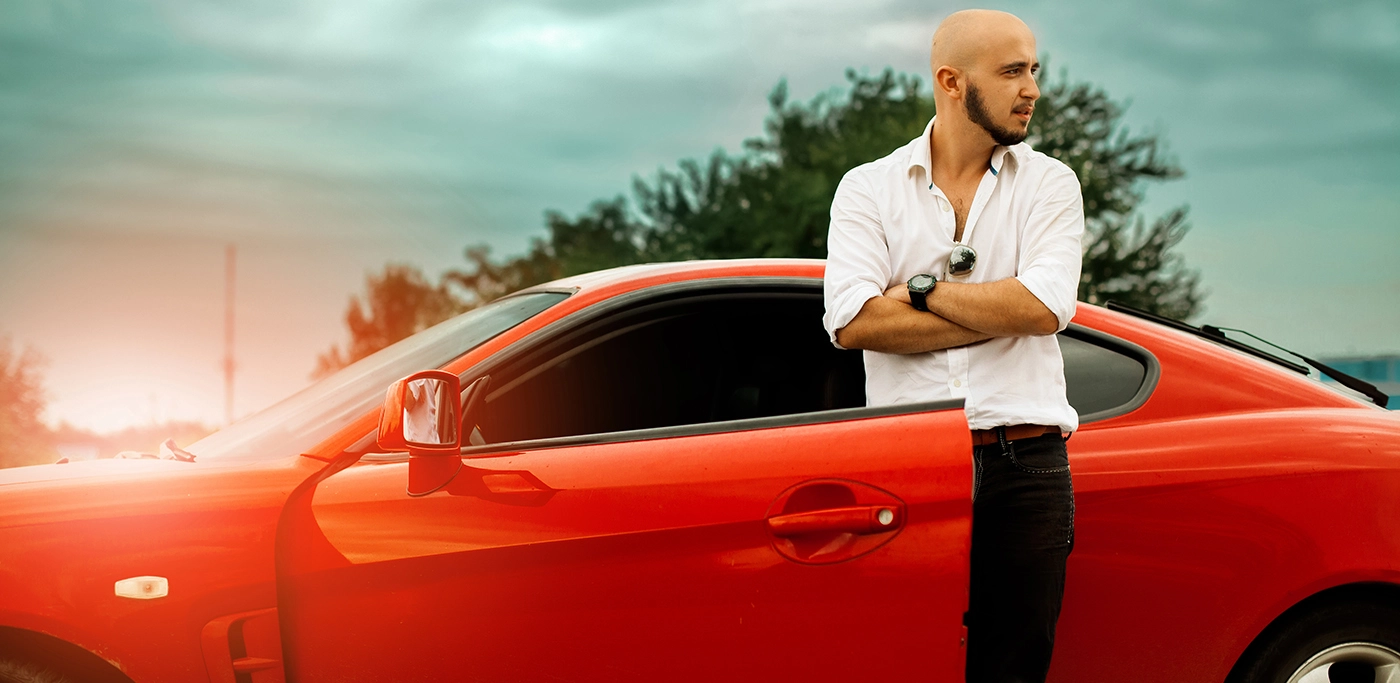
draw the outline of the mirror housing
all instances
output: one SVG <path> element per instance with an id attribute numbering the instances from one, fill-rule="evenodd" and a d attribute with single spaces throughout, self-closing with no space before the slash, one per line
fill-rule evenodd
<path id="1" fill-rule="evenodd" d="M 427 370 L 410 375 L 392 384 L 387 391 L 380 417 L 377 444 L 385 450 L 408 450 L 411 455 L 446 455 L 459 453 L 461 444 L 459 399 L 461 383 L 455 374 L 437 370 Z"/>
<path id="2" fill-rule="evenodd" d="M 381 412 L 377 442 L 385 450 L 407 450 L 409 454 L 409 482 L 406 490 L 409 496 L 425 496 L 441 489 L 449 483 L 461 469 L 460 380 L 455 374 L 437 370 L 426 370 L 408 376 L 389 386 Z"/>

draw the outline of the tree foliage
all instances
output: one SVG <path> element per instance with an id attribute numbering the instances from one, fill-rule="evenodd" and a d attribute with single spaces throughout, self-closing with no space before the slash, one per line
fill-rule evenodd
<path id="1" fill-rule="evenodd" d="M 46 400 L 42 384 L 43 358 L 31 349 L 17 351 L 8 336 L 0 336 L 0 468 L 53 462 L 57 457 L 51 442 L 50 430 L 41 420 Z"/>
<path id="2" fill-rule="evenodd" d="M 444 320 L 466 309 L 468 305 L 451 292 L 446 283 L 432 284 L 416 267 L 400 264 L 388 264 L 381 273 L 368 275 L 365 294 L 351 297 L 344 319 L 351 339 L 343 346 L 336 345 L 319 355 L 313 377 L 321 377 L 406 337 Z"/>
<path id="3" fill-rule="evenodd" d="M 848 88 L 825 92 L 806 102 L 791 101 L 785 81 L 773 89 L 763 135 L 746 141 L 737 155 L 719 149 L 703 160 L 685 159 L 649 178 L 634 178 L 631 195 L 596 201 L 573 219 L 553 210 L 546 214 L 546 236 L 535 238 L 524 255 L 497 261 L 486 246 L 468 247 L 466 268 L 446 274 L 441 284 L 370 278 L 366 297 L 375 303 L 367 316 L 356 299 L 347 314 L 352 340 L 348 353 L 333 349 L 321 358 L 321 368 L 356 358 L 415 330 L 452 308 L 438 297 L 453 295 L 445 287 L 459 288 L 458 308 L 474 306 L 522 288 L 566 276 L 620 265 L 703 258 L 772 257 L 825 258 L 830 204 L 839 181 L 849 169 L 881 157 L 920 135 L 935 107 L 918 77 L 887 69 L 876 76 L 847 71 Z M 1063 161 L 1077 173 L 1083 190 L 1087 232 L 1079 299 L 1100 304 L 1110 299 L 1182 319 L 1198 312 L 1203 297 L 1197 276 L 1174 250 L 1189 228 L 1183 206 L 1148 222 L 1138 213 L 1147 183 L 1180 177 L 1183 171 L 1163 154 L 1163 143 L 1157 136 L 1134 134 L 1122 125 L 1123 108 L 1099 88 L 1061 76 L 1044 83 L 1027 141 L 1036 149 Z M 429 314 L 394 313 L 415 301 L 429 307 Z M 391 306 L 394 286 L 405 299 Z"/>

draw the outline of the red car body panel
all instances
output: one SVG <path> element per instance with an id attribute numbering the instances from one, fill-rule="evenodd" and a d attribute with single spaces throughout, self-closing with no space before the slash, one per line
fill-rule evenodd
<path id="1" fill-rule="evenodd" d="M 0 471 L 0 487 L 5 503 L 0 509 L 0 548 L 4 548 L 0 576 L 6 587 L 0 602 L 0 625 L 43 633 L 77 645 L 112 663 L 135 681 L 189 681 L 209 678 L 200 636 L 208 622 L 233 613 L 276 607 L 275 543 L 278 519 L 290 491 L 325 465 L 302 457 L 229 466 L 152 460 L 84 462 Z M 157 574 L 169 580 L 170 595 L 154 600 L 133 600 L 114 597 L 114 583 L 120 579 Z M 26 469 L 43 469 L 54 478 L 22 486 L 3 486 Z"/>
<path id="2" fill-rule="evenodd" d="M 826 652 L 917 652 L 921 668 L 940 679 L 960 678 L 970 524 L 970 440 L 961 409 L 752 431 L 558 448 L 471 461 L 446 494 L 413 500 L 403 495 L 407 463 L 350 468 L 322 482 L 313 499 L 314 528 L 336 552 L 322 566 L 288 567 L 288 599 L 281 605 L 296 679 L 377 680 L 384 652 L 396 652 L 395 675 L 412 680 L 707 680 L 719 678 L 853 678 L 899 674 L 909 658 L 821 657 Z M 803 484 L 852 493 L 849 505 L 888 503 L 906 506 L 907 522 L 890 531 L 863 537 L 835 533 L 821 542 L 838 546 L 812 565 L 783 558 L 763 523 L 783 491 Z M 725 653 L 697 660 L 695 652 Z"/>
<path id="3" fill-rule="evenodd" d="M 1077 507 L 1077 544 L 1070 558 L 1065 603 L 1052 673 L 1056 681 L 1106 680 L 1106 674 L 1142 668 L 1142 681 L 1220 681 L 1258 632 L 1287 608 L 1324 588 L 1356 582 L 1400 583 L 1400 534 L 1395 534 L 1400 512 L 1400 479 L 1393 474 L 1400 455 L 1395 429 L 1380 435 L 1372 412 L 1340 409 L 1327 412 L 1294 410 L 1217 416 L 1166 423 L 1086 430 L 1072 438 L 1070 448 Z M 1357 435 L 1370 435 L 1374 450 L 1351 445 L 1345 466 L 1337 467 L 1336 450 Z M 1304 433 L 1296 429 L 1299 423 L 1313 426 Z"/>
<path id="4" fill-rule="evenodd" d="M 46 634 L 106 659 L 135 681 L 232 680 L 235 666 L 256 681 L 282 680 L 283 667 L 260 668 L 259 651 L 282 657 L 294 681 L 337 670 L 365 680 L 439 677 L 526 680 L 580 661 L 579 671 L 671 671 L 671 678 L 765 677 L 851 678 L 875 670 L 934 680 L 960 679 L 970 465 L 960 411 L 925 412 L 756 430 L 568 447 L 465 460 L 472 488 L 409 499 L 405 464 L 358 463 L 339 454 L 378 424 L 372 410 L 307 452 L 256 462 L 107 461 L 0 470 L 0 627 Z M 1400 417 L 1356 402 L 1302 377 L 1187 334 L 1083 304 L 1074 322 L 1148 349 L 1160 370 L 1151 397 L 1125 414 L 1085 424 L 1068 443 L 1077 501 L 1076 534 L 1051 680 L 1220 681 L 1260 631 L 1292 605 L 1335 585 L 1400 582 Z M 849 481 L 858 503 L 885 504 L 884 492 L 908 506 L 902 530 L 841 563 L 812 566 L 786 559 L 763 521 L 791 485 L 823 479 Z M 660 285 L 706 286 L 716 278 L 821 278 L 821 261 L 757 260 L 631 266 L 546 285 L 577 290 L 574 295 L 443 367 L 458 374 L 591 306 Z M 243 615 L 275 608 L 281 620 L 281 654 L 249 625 L 247 651 L 211 647 Z M 153 600 L 115 598 L 112 582 L 145 574 L 168 577 L 171 595 Z M 714 654 L 705 661 L 677 662 L 688 640 Z M 906 573 L 919 556 L 934 569 L 922 584 Z M 833 577 L 823 598 L 813 600 L 812 576 Z M 456 660 L 455 671 L 423 665 Z M 586 452 L 601 465 L 569 457 Z M 463 588 L 463 571 L 479 580 Z"/>

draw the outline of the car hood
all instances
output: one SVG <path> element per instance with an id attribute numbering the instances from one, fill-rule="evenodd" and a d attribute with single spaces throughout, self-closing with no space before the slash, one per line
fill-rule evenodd
<path id="1" fill-rule="evenodd" d="M 149 515 L 183 515 L 189 513 L 239 510 L 280 505 L 298 484 L 327 464 L 322 461 L 296 456 L 284 460 L 241 462 L 189 462 L 148 459 L 86 461 L 0 470 L 0 527 Z"/>
<path id="2" fill-rule="evenodd" d="M 173 472 L 190 469 L 193 463 L 149 458 L 145 459 L 104 459 L 44 465 L 37 465 L 0 469 L 0 487 L 20 484 L 100 477 L 106 479 L 125 477 L 136 475 L 144 476 L 164 472 Z"/>

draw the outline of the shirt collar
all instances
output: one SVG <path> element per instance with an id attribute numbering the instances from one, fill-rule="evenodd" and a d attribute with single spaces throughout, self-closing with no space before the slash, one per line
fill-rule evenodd
<path id="1" fill-rule="evenodd" d="M 924 172 L 924 178 L 931 181 L 931 167 L 930 144 L 936 116 L 929 121 L 910 154 L 909 167 L 910 171 L 916 167 L 922 168 Z M 989 167 L 995 177 L 999 174 L 1008 160 L 1019 163 L 1021 154 L 1030 148 L 1024 142 L 1009 146 L 995 146 L 990 159 Z"/>

